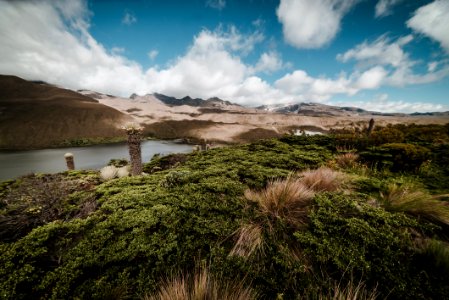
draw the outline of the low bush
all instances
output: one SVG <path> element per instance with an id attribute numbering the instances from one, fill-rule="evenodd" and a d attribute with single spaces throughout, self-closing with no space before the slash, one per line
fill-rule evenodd
<path id="1" fill-rule="evenodd" d="M 371 143 L 371 145 L 378 146 L 383 144 L 392 143 L 400 143 L 404 142 L 405 137 L 404 133 L 400 130 L 390 126 L 382 128 L 378 130 L 374 131 L 370 137 Z"/>
<path id="2" fill-rule="evenodd" d="M 378 168 L 389 168 L 393 171 L 398 172 L 417 172 L 422 164 L 431 157 L 429 149 L 422 146 L 402 143 L 393 143 L 389 144 L 385 144 L 379 147 L 375 147 L 365 151 L 360 152 L 360 156 L 363 161 Z"/>
<path id="3" fill-rule="evenodd" d="M 335 157 L 334 137 L 319 137 L 316 144 L 309 144 L 301 137 L 286 137 L 279 140 L 266 140 L 255 143 L 167 157 L 157 157 L 145 166 L 150 174 L 101 182 L 97 172 L 69 172 L 48 176 L 32 176 L 0 184 L 0 218 L 30 222 L 30 226 L 16 235 L 16 224 L 9 223 L 9 237 L 0 240 L 0 299 L 62 299 L 69 298 L 88 299 L 156 297 L 161 288 L 171 289 L 171 284 L 162 280 L 175 274 L 186 274 L 195 269 L 197 261 L 207 262 L 211 275 L 201 277 L 200 282 L 242 282 L 250 277 L 252 287 L 261 299 L 295 299 L 301 296 L 315 299 L 346 295 L 364 294 L 368 297 L 376 287 L 379 298 L 406 299 L 447 299 L 449 288 L 445 275 L 445 248 L 420 247 L 420 241 L 436 239 L 444 245 L 448 239 L 443 215 L 433 218 L 399 209 L 386 210 L 379 198 L 380 192 L 389 199 L 395 198 L 387 195 L 389 184 L 412 182 L 424 189 L 422 170 L 415 174 L 406 170 L 397 173 L 367 168 L 350 170 L 351 174 L 320 168 Z M 195 293 L 194 282 L 195 275 L 185 275 L 179 293 Z M 36 215 L 32 210 L 40 198 L 50 203 Z M 447 182 L 441 182 L 441 189 L 449 189 Z M 56 218 L 46 218 L 51 212 L 56 212 Z M 214 283 L 201 290 L 213 288 Z"/>
<path id="4" fill-rule="evenodd" d="M 68 221 L 74 218 L 84 217 L 96 210 L 96 203 L 91 190 L 98 180 L 96 176 L 84 176 L 84 179 L 61 175 L 31 175 L 17 180 L 16 182 L 8 185 L 2 195 L 1 200 L 3 208 L 0 212 L 0 240 L 5 241 L 14 241 L 26 235 L 33 229 L 39 226 L 58 220 Z"/>

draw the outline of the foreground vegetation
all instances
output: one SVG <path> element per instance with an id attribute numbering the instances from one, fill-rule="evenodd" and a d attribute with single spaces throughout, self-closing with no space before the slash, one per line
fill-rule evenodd
<path id="1" fill-rule="evenodd" d="M 51 175 L 32 175 L 1 183 L 0 189 L 0 298 L 9 299 L 86 299 L 347 299 L 399 298 L 404 299 L 449 298 L 449 285 L 445 277 L 449 271 L 449 183 L 449 126 L 411 126 L 377 128 L 372 134 L 341 132 L 331 136 L 300 137 L 292 136 L 184 155 L 179 154 L 154 158 L 143 167 L 147 176 L 127 177 L 103 181 L 96 171 L 74 171 Z"/>

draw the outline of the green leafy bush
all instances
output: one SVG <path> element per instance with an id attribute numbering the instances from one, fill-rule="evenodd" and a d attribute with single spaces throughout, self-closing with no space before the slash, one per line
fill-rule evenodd
<path id="1" fill-rule="evenodd" d="M 145 166 L 148 176 L 124 177 L 101 183 L 96 172 L 68 172 L 56 175 L 32 178 L 31 184 L 24 178 L 0 185 L 1 217 L 8 216 L 10 221 L 32 222 L 20 235 L 0 241 L 0 299 L 54 299 L 77 298 L 81 299 L 136 298 L 154 294 L 161 285 L 161 279 L 193 271 L 198 261 L 207 262 L 212 274 L 225 281 L 251 279 L 250 285 L 265 299 L 294 299 L 300 296 L 315 298 L 333 293 L 336 281 L 349 288 L 351 281 L 348 275 L 371 291 L 377 284 L 379 296 L 405 299 L 430 298 L 442 299 L 448 296 L 448 283 L 440 278 L 442 273 L 425 265 L 426 253 L 435 253 L 416 246 L 421 239 L 436 238 L 445 242 L 447 235 L 443 228 L 431 225 L 421 218 L 412 218 L 401 212 L 389 212 L 371 201 L 392 182 L 405 181 L 397 173 L 383 172 L 367 168 L 360 172 L 356 166 L 346 177 L 351 180 L 350 189 L 317 189 L 315 198 L 307 197 L 307 209 L 298 214 L 269 214 L 270 222 L 261 222 L 268 216 L 259 212 L 258 204 L 244 200 L 244 190 L 264 191 L 272 181 L 281 181 L 294 171 L 300 173 L 308 169 L 316 169 L 333 159 L 336 152 L 335 137 L 289 137 L 255 143 L 186 154 L 157 157 Z M 41 202 L 36 199 L 48 199 L 46 209 L 37 219 L 28 209 Z M 301 226 L 287 222 L 285 216 L 294 218 L 298 215 L 306 219 Z M 421 173 L 404 175 L 407 180 L 424 181 Z M 33 181 L 45 179 L 40 186 L 50 197 L 43 197 Z M 394 147 L 385 151 L 391 164 Z M 53 211 L 58 212 L 54 218 L 42 218 Z M 445 266 L 440 258 L 434 265 Z M 441 188 L 449 189 L 447 182 L 441 184 Z"/>
<path id="2" fill-rule="evenodd" d="M 346 272 L 350 271 L 356 276 L 363 276 L 369 286 L 374 287 L 378 285 L 380 293 L 387 297 L 390 291 L 394 295 L 399 295 L 403 296 L 410 292 L 410 285 L 416 284 L 415 276 L 409 272 L 409 258 L 414 252 L 410 249 L 411 243 L 410 235 L 404 228 L 417 226 L 416 222 L 404 216 L 388 213 L 381 209 L 375 208 L 344 195 L 319 194 L 315 197 L 316 208 L 310 215 L 310 225 L 309 230 L 296 232 L 295 236 L 301 247 L 310 258 L 317 270 L 321 268 L 326 269 L 330 276 L 341 276 Z"/>
<path id="3" fill-rule="evenodd" d="M 395 171 L 417 171 L 422 164 L 423 163 L 430 158 L 430 150 L 422 146 L 409 144 L 399 143 L 391 143 L 389 144 L 385 144 L 381 146 L 380 150 L 388 153 L 392 155 L 393 164 L 391 168 Z"/>
<path id="4" fill-rule="evenodd" d="M 404 141 L 405 137 L 404 133 L 398 129 L 390 126 L 388 127 L 382 128 L 373 132 L 370 138 L 372 140 L 372 144 L 375 145 L 380 145 L 390 143 L 401 143 Z"/>
<path id="5" fill-rule="evenodd" d="M 392 171 L 411 171 L 415 172 L 419 170 L 420 166 L 431 157 L 431 153 L 429 149 L 425 147 L 417 145 L 402 143 L 392 143 L 388 144 L 385 144 L 379 147 L 372 148 L 368 150 L 360 152 L 361 159 L 373 166 L 380 168 L 384 167 L 391 168 Z"/>

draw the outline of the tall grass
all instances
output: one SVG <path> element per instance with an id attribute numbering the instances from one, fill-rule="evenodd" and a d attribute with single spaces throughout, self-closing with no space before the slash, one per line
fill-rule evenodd
<path id="1" fill-rule="evenodd" d="M 262 227 L 258 224 L 247 224 L 242 226 L 236 231 L 237 241 L 230 253 L 231 257 L 233 255 L 245 257 L 249 257 L 251 255 L 257 250 L 262 248 L 263 241 L 262 234 Z"/>
<path id="2" fill-rule="evenodd" d="M 426 263 L 432 263 L 434 267 L 441 269 L 444 273 L 449 274 L 449 243 L 433 239 L 425 239 L 419 247 L 420 252 L 424 256 Z"/>
<path id="3" fill-rule="evenodd" d="M 298 173 L 301 178 L 301 183 L 309 189 L 315 192 L 332 192 L 337 191 L 341 189 L 344 181 L 344 177 L 342 173 L 331 169 L 327 167 L 322 167 L 315 170 L 309 170 Z"/>
<path id="4" fill-rule="evenodd" d="M 260 191 L 246 190 L 245 195 L 246 199 L 257 203 L 259 212 L 263 215 L 267 217 L 269 229 L 272 229 L 275 222 L 282 220 L 288 224 L 296 228 L 303 226 L 307 223 L 308 215 L 308 209 L 314 196 L 315 192 L 305 185 L 300 179 L 290 176 L 282 180 L 276 180 L 269 182 L 266 188 Z"/>
<path id="5" fill-rule="evenodd" d="M 308 217 L 313 198 L 317 192 L 332 191 L 336 191 L 340 189 L 344 179 L 342 173 L 333 170 L 328 168 L 323 167 L 316 170 L 308 170 L 294 176 L 290 174 L 287 178 L 275 180 L 268 183 L 265 189 L 258 191 L 251 190 L 249 189 L 245 191 L 245 198 L 257 204 L 257 209 L 261 217 L 256 224 L 248 224 L 241 227 L 237 232 L 237 241 L 230 254 L 239 256 L 248 257 L 263 245 L 262 235 L 264 228 L 267 228 L 269 233 L 273 233 L 276 223 L 280 222 L 294 229 L 299 229 L 303 228 L 308 224 L 309 218 Z"/>
<path id="6" fill-rule="evenodd" d="M 339 283 L 334 285 L 334 288 L 327 294 L 320 294 L 317 298 L 320 300 L 375 300 L 378 296 L 376 289 L 371 290 L 367 289 L 365 284 L 361 281 L 356 284 L 356 283 L 351 280 L 346 286 L 343 286 Z"/>
<path id="7" fill-rule="evenodd" d="M 159 289 L 159 291 L 152 295 L 148 295 L 143 298 L 146 300 L 250 300 L 258 298 L 258 293 L 249 287 L 245 287 L 243 282 L 232 282 L 213 277 L 206 268 L 201 269 L 191 276 L 189 275 L 184 275 L 173 278 L 162 283 Z"/>
<path id="8" fill-rule="evenodd" d="M 379 295 L 376 287 L 372 289 L 367 288 L 365 282 L 361 280 L 357 282 L 353 279 L 352 274 L 348 282 L 343 278 L 339 281 L 334 281 L 333 279 L 329 279 L 329 282 L 320 284 L 319 286 L 310 286 L 304 290 L 303 294 L 297 296 L 295 299 L 300 299 L 327 300 L 375 300 Z"/>
<path id="9" fill-rule="evenodd" d="M 414 216 L 423 218 L 433 222 L 449 225 L 449 204 L 446 202 L 438 200 L 439 198 L 447 195 L 434 196 L 418 189 L 409 184 L 398 185 L 396 184 L 390 184 L 387 188 L 386 192 L 380 194 L 380 201 L 382 202 L 385 209 L 390 211 L 403 212 Z"/>
<path id="10" fill-rule="evenodd" d="M 349 169 L 354 168 L 358 166 L 358 163 L 359 155 L 355 153 L 351 152 L 347 153 L 341 154 L 335 157 L 335 162 L 338 167 L 344 169 Z"/>

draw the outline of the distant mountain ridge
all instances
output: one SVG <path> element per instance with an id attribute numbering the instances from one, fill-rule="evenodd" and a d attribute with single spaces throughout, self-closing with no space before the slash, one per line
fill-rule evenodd
<path id="1" fill-rule="evenodd" d="M 285 114 L 295 114 L 305 116 L 325 117 L 328 116 L 345 116 L 349 117 L 358 116 L 428 116 L 449 116 L 449 111 L 443 112 L 415 112 L 410 114 L 402 113 L 385 113 L 374 111 L 365 110 L 357 107 L 339 106 L 335 106 L 318 103 L 313 103 L 299 102 L 301 103 L 287 104 L 263 105 L 255 108 L 255 109 L 269 112 Z M 163 103 L 169 106 L 179 106 L 186 105 L 194 107 L 207 108 L 226 108 L 234 106 L 244 108 L 244 106 L 225 100 L 215 97 L 204 100 L 200 98 L 191 98 L 189 95 L 182 98 L 178 98 L 158 93 L 154 93 L 152 94 L 146 94 L 153 96 Z M 105 96 L 110 97 L 114 97 L 114 96 L 91 91 L 79 90 L 85 95 L 95 99 L 99 99 Z M 140 96 L 134 93 L 128 98 L 133 99 L 141 98 L 146 96 Z"/>
<path id="2" fill-rule="evenodd" d="M 269 105 L 258 106 L 257 109 L 276 113 L 295 114 L 306 116 L 358 116 L 366 116 L 370 115 L 375 116 L 405 116 L 409 115 L 414 116 L 449 116 L 449 111 L 445 112 L 432 112 L 420 113 L 416 112 L 411 114 L 401 113 L 385 113 L 374 111 L 370 111 L 355 107 L 345 107 L 335 106 L 317 103 L 308 103 L 300 102 L 302 103 L 291 104 Z"/>
<path id="3" fill-rule="evenodd" d="M 213 107 L 220 107 L 236 105 L 241 106 L 237 104 L 233 103 L 229 101 L 223 100 L 217 97 L 210 98 L 206 100 L 199 98 L 192 98 L 189 96 L 182 98 L 177 98 L 157 93 L 152 94 L 158 99 L 164 103 L 168 105 L 175 106 L 189 105 L 190 106 L 210 108 Z M 136 94 L 134 94 L 129 98 L 131 98 Z"/>

